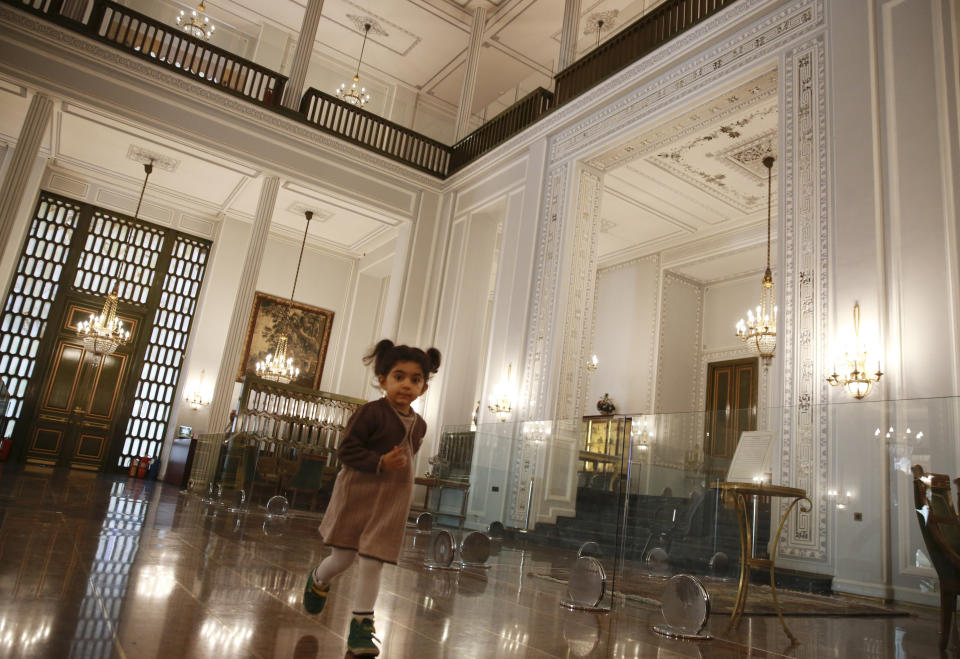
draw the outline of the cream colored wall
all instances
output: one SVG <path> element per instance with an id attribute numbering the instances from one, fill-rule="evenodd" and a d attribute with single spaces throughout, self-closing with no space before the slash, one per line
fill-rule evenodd
<path id="1" fill-rule="evenodd" d="M 617 407 L 617 413 L 650 413 L 653 409 L 653 394 L 659 310 L 660 272 L 658 255 L 652 255 L 615 266 L 601 269 L 598 274 L 591 354 L 596 354 L 599 361 L 598 369 L 588 373 L 589 381 L 584 408 L 586 414 L 596 414 L 596 402 L 607 392 Z"/>

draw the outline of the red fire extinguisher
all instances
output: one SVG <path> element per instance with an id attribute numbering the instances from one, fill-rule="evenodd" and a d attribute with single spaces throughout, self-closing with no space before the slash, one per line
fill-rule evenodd
<path id="1" fill-rule="evenodd" d="M 138 464 L 137 474 L 136 474 L 138 478 L 143 478 L 146 476 L 149 466 L 150 460 L 147 456 L 142 456 L 139 460 L 139 466 Z"/>
<path id="2" fill-rule="evenodd" d="M 12 445 L 12 438 L 0 438 L 0 462 L 8 460 Z"/>

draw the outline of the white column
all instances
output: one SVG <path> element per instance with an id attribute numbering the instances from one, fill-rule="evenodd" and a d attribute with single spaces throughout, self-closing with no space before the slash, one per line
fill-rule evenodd
<path id="1" fill-rule="evenodd" d="M 38 93 L 33 96 L 22 126 L 11 161 L 0 187 L 0 255 L 4 252 L 16 222 L 22 199 L 27 187 L 52 112 L 53 102 L 49 97 Z"/>
<path id="2" fill-rule="evenodd" d="M 475 7 L 472 25 L 465 72 L 462 86 L 455 129 L 455 140 L 460 140 L 469 130 L 469 123 L 475 88 L 480 50 L 483 40 L 483 33 L 485 24 L 486 12 L 485 7 Z"/>
<path id="3" fill-rule="evenodd" d="M 576 58 L 576 47 L 578 38 L 581 3 L 580 0 L 565 0 L 558 65 L 557 72 L 562 71 L 573 63 Z"/>
<path id="4" fill-rule="evenodd" d="M 289 77 L 283 94 L 282 101 L 283 106 L 294 110 L 298 109 L 312 52 L 324 0 L 308 0 Z"/>
<path id="5" fill-rule="evenodd" d="M 223 350 L 210 410 L 209 432 L 219 432 L 226 426 L 233 401 L 234 386 L 258 276 L 273 214 L 279 185 L 279 178 L 275 176 L 265 177 L 262 187 L 240 281 Z"/>

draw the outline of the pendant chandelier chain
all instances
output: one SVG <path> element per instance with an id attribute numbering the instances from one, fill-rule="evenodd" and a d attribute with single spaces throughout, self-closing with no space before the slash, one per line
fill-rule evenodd
<path id="1" fill-rule="evenodd" d="M 313 215 L 313 211 L 305 211 L 306 223 L 302 242 L 297 265 L 291 293 L 290 300 L 292 303 L 294 300 L 294 296 L 297 284 L 307 237 L 311 220 Z"/>
<path id="2" fill-rule="evenodd" d="M 359 73 L 363 55 L 365 50 L 365 46 L 369 32 L 371 28 L 371 23 L 364 23 L 364 36 L 363 40 L 356 73 L 354 77 L 359 77 Z"/>
<path id="3" fill-rule="evenodd" d="M 767 257 L 766 274 L 771 275 L 770 265 L 771 255 L 771 213 L 772 203 L 771 199 L 772 193 L 772 166 L 773 162 L 771 157 L 769 166 L 766 159 L 763 161 L 768 170 L 768 215 L 767 238 Z"/>

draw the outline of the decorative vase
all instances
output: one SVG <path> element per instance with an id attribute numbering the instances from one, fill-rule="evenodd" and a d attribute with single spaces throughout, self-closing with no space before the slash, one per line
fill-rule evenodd
<path id="1" fill-rule="evenodd" d="M 614 403 L 609 399 L 609 394 L 605 393 L 602 398 L 598 401 L 596 406 L 598 410 L 603 414 L 611 414 L 616 410 Z"/>

